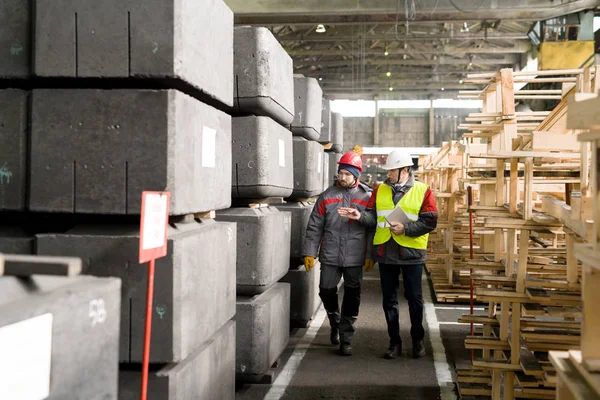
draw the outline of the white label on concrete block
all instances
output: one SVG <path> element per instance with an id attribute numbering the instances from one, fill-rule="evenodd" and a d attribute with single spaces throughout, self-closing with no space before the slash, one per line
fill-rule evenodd
<path id="1" fill-rule="evenodd" d="M 278 140 L 279 144 L 279 166 L 281 167 L 285 167 L 285 145 L 284 140 L 280 139 Z"/>
<path id="2" fill-rule="evenodd" d="M 51 356 L 53 315 L 48 313 L 0 328 L 0 399 L 31 400 L 42 400 L 48 398 L 50 390 Z"/>
<path id="3" fill-rule="evenodd" d="M 168 196 L 156 194 L 147 194 L 145 200 L 145 206 L 142 249 L 145 250 L 163 247 L 165 240 L 167 208 L 167 204 Z"/>
<path id="4" fill-rule="evenodd" d="M 216 130 L 205 126 L 203 127 L 202 142 L 202 166 L 209 168 L 215 168 L 216 164 Z"/>
<path id="5" fill-rule="evenodd" d="M 319 152 L 318 155 L 318 169 L 317 171 L 319 174 L 322 173 L 322 161 L 322 152 Z"/>

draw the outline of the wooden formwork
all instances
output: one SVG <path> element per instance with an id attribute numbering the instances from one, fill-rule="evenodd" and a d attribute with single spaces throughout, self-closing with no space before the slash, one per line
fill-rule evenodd
<path id="1" fill-rule="evenodd" d="M 582 298 L 583 302 L 581 334 L 577 345 L 561 351 L 550 351 L 549 357 L 556 372 L 556 398 L 560 400 L 581 399 L 600 399 L 600 343 L 598 339 L 600 335 L 600 318 L 593 308 L 600 300 L 600 247 L 598 235 L 599 229 L 599 185 L 600 169 L 598 165 L 598 148 L 600 144 L 600 118 L 598 114 L 600 107 L 600 78 L 596 78 L 590 91 L 575 94 L 569 101 L 567 127 L 578 131 L 578 138 L 584 148 L 591 150 L 591 178 L 587 189 L 577 201 L 569 207 L 555 201 L 546 200 L 544 204 L 547 211 L 565 222 L 571 229 L 573 234 L 587 239 L 587 243 L 574 244 L 574 257 L 582 262 Z"/>
<path id="2" fill-rule="evenodd" d="M 457 148 L 463 160 L 456 170 L 457 186 L 453 192 L 432 180 L 439 166 L 431 162 L 446 157 L 438 153 L 425 163 L 422 174 L 443 199 L 452 199 L 447 193 L 464 193 L 468 187 L 475 188 L 474 205 L 468 208 L 448 207 L 450 200 L 441 200 L 441 223 L 433 240 L 441 244 L 432 254 L 428 267 L 440 300 L 454 301 L 463 294 L 468 281 L 474 283 L 476 301 L 487 303 L 486 313 L 463 315 L 459 322 L 482 324 L 481 333 L 468 336 L 464 346 L 477 352 L 470 370 L 463 370 L 459 385 L 462 394 L 490 395 L 493 399 L 532 398 L 555 398 L 557 381 L 556 371 L 548 356 L 548 351 L 578 349 L 580 340 L 582 276 L 575 249 L 582 243 L 597 235 L 597 228 L 586 219 L 596 208 L 592 205 L 589 173 L 590 165 L 597 165 L 590 145 L 580 141 L 583 128 L 567 123 L 567 119 L 583 119 L 569 114 L 574 100 L 596 93 L 599 81 L 596 69 L 536 72 L 537 77 L 526 77 L 509 69 L 502 70 L 495 75 L 474 75 L 475 83 L 486 83 L 486 88 L 476 93 L 462 93 L 462 96 L 483 98 L 483 113 L 471 114 L 460 128 L 466 131 Z M 560 99 L 558 106 L 551 111 L 519 113 L 515 111 L 515 100 L 532 97 Z M 458 241 L 468 223 L 468 210 L 474 214 L 473 229 L 478 240 L 473 256 L 463 254 L 464 244 Z M 515 90 L 515 84 L 521 83 L 554 82 L 563 84 L 562 90 Z M 448 155 L 455 145 L 449 144 Z"/>

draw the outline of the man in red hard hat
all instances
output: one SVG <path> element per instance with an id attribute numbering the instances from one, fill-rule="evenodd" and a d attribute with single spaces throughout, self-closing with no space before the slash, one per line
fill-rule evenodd
<path id="1" fill-rule="evenodd" d="M 399 277 L 401 272 L 403 277 L 404 295 L 408 302 L 411 326 L 412 354 L 415 359 L 425 355 L 424 341 L 422 285 L 422 267 L 426 260 L 428 234 L 437 227 L 437 211 L 434 197 L 428 186 L 415 180 L 412 171 L 413 161 L 409 153 L 401 149 L 396 149 L 389 154 L 383 169 L 387 170 L 388 179 L 382 184 L 376 187 L 365 212 L 352 209 L 346 216 L 368 227 L 376 227 L 372 251 L 366 261 L 367 272 L 378 262 L 383 298 L 383 307 L 390 339 L 389 347 L 384 356 L 387 360 L 397 358 L 402 352 L 402 341 L 400 335 L 398 304 Z M 401 216 L 403 223 L 393 219 L 393 213 L 398 206 L 402 209 Z"/>
<path id="2" fill-rule="evenodd" d="M 361 157 L 355 153 L 349 152 L 342 156 L 338 162 L 338 177 L 335 183 L 319 196 L 310 216 L 303 245 L 305 267 L 308 273 L 314 267 L 315 259 L 318 255 L 321 265 L 319 291 L 331 325 L 330 343 L 340 346 L 340 355 L 352 355 L 351 341 L 355 330 L 355 324 L 359 311 L 361 287 L 365 257 L 365 251 L 369 242 L 365 227 L 360 223 L 345 218 L 340 214 L 347 214 L 350 209 L 365 211 L 371 195 L 371 188 L 359 181 L 362 165 Z M 338 301 L 337 287 L 343 275 L 344 279 L 344 295 L 340 312 Z"/>

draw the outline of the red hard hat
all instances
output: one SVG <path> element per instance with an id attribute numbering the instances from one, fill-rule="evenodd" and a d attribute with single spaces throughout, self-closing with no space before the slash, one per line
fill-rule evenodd
<path id="1" fill-rule="evenodd" d="M 362 171 L 362 161 L 361 157 L 357 154 L 353 152 L 346 152 L 340 159 L 337 163 L 338 164 L 345 164 L 350 165 L 357 168 L 361 173 Z"/>

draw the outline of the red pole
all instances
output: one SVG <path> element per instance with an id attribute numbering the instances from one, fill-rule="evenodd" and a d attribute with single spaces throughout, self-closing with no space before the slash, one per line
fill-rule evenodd
<path id="1" fill-rule="evenodd" d="M 474 257 L 473 238 L 473 215 L 471 207 L 472 205 L 472 188 L 470 185 L 467 190 L 468 190 L 468 199 L 469 221 L 469 226 L 470 230 L 469 234 L 470 246 L 470 257 L 471 261 Z M 471 267 L 470 272 L 470 314 L 473 315 L 474 309 L 474 287 L 472 277 L 473 270 Z M 470 325 L 470 335 L 473 336 L 474 334 L 474 325 L 472 322 Z M 472 348 L 471 353 L 471 362 L 474 358 L 474 351 Z"/>
<path id="2" fill-rule="evenodd" d="M 148 375 L 149 361 L 152 318 L 153 292 L 154 286 L 155 259 L 150 259 L 148 267 L 148 281 L 147 290 L 146 313 L 146 320 L 144 338 L 142 374 L 141 400 L 147 400 Z"/>

